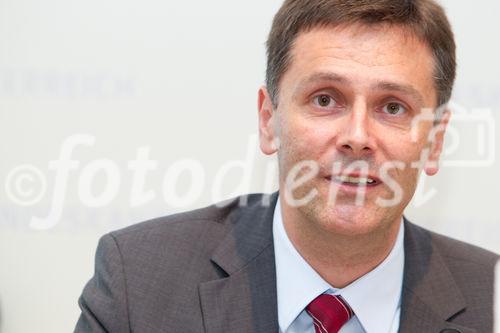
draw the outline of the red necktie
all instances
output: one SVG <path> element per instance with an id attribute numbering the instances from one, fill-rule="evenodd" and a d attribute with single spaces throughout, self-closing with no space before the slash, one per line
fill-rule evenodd
<path id="1" fill-rule="evenodd" d="M 307 313 L 312 317 L 316 333 L 337 333 L 341 328 L 354 314 L 352 310 L 344 299 L 339 294 L 338 296 L 334 295 L 322 294 L 313 300 L 306 308 Z"/>

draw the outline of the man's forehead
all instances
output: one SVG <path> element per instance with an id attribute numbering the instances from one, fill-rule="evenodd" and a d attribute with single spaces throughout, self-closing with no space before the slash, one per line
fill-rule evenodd
<path id="1" fill-rule="evenodd" d="M 291 50 L 292 59 L 298 52 L 303 53 L 315 49 L 324 48 L 335 49 L 335 51 L 341 51 L 354 58 L 357 53 L 371 53 L 370 56 L 374 57 L 378 53 L 382 53 L 388 49 L 393 53 L 399 53 L 406 52 L 408 47 L 413 48 L 416 46 L 426 50 L 428 55 L 432 58 L 432 53 L 426 42 L 421 39 L 412 31 L 408 28 L 401 25 L 379 24 L 368 25 L 356 23 L 352 24 L 348 24 L 320 26 L 299 32 L 291 45 Z"/>

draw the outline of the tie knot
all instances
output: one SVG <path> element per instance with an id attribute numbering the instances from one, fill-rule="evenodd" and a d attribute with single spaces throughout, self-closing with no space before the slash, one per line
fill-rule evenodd
<path id="1" fill-rule="evenodd" d="M 354 314 L 352 310 L 345 300 L 339 295 L 321 294 L 312 301 L 306 308 L 307 313 L 312 317 L 316 333 L 337 333 L 340 329 Z"/>

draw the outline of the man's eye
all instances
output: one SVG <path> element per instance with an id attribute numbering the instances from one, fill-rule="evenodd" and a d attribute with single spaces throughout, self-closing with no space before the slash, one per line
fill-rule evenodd
<path id="1" fill-rule="evenodd" d="M 331 107 L 335 106 L 335 100 L 329 96 L 327 95 L 319 95 L 314 98 L 314 103 L 319 106 L 322 107 Z"/>
<path id="2" fill-rule="evenodd" d="M 407 111 L 405 108 L 405 107 L 398 103 L 388 103 L 388 104 L 384 106 L 383 111 L 386 113 L 393 115 L 397 115 L 405 113 Z"/>

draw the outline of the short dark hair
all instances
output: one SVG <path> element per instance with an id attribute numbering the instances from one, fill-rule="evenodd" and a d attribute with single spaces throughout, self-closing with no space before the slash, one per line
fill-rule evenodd
<path id="1" fill-rule="evenodd" d="M 288 68 L 291 61 L 291 48 L 299 33 L 306 32 L 318 27 L 360 23 L 366 25 L 386 23 L 401 26 L 414 34 L 428 45 L 435 60 L 434 78 L 438 105 L 445 105 L 450 99 L 456 74 L 456 47 L 452 30 L 443 8 L 433 0 L 286 0 L 275 16 L 267 43 L 267 59 L 266 84 L 274 106 L 278 105 L 279 86 L 281 78 Z"/>

